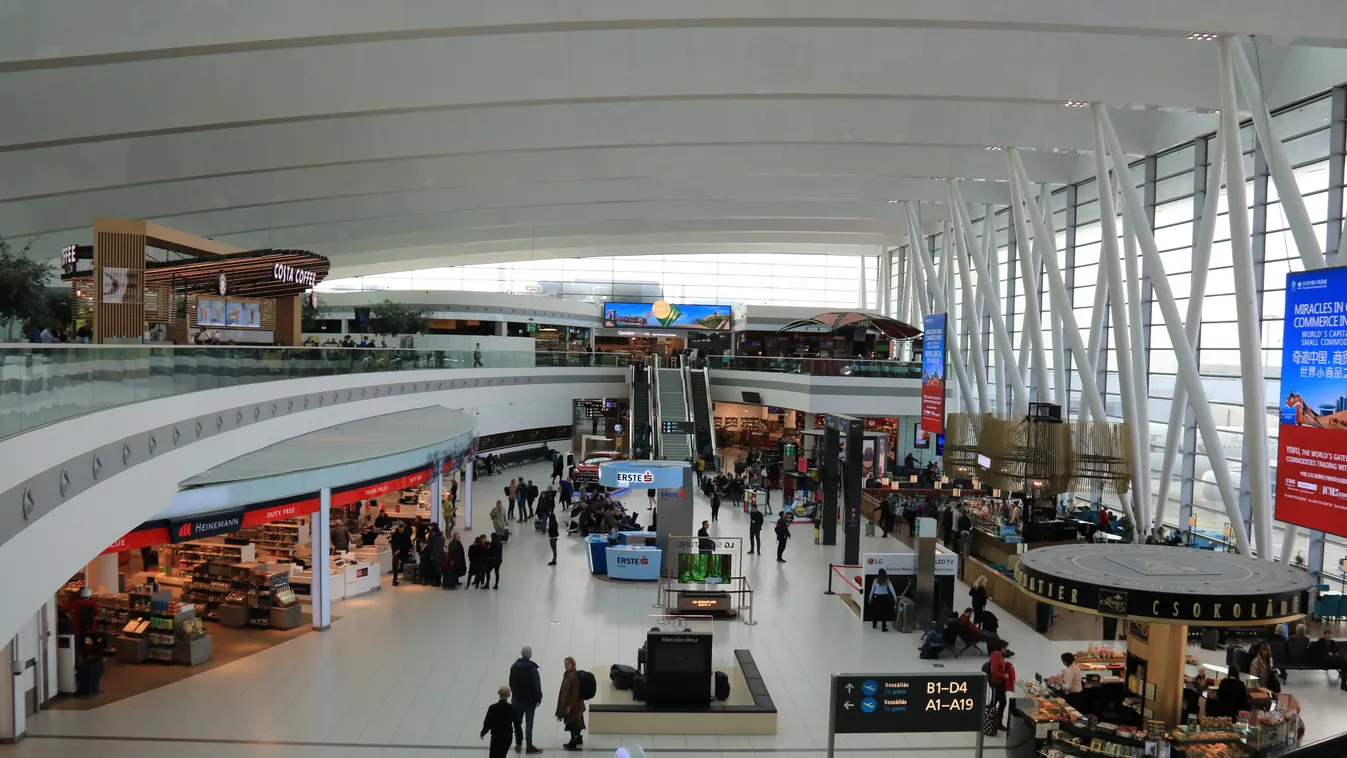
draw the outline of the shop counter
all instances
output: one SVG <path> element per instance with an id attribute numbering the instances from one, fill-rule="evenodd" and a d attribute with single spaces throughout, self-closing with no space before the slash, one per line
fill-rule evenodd
<path id="1" fill-rule="evenodd" d="M 289 582 L 292 588 L 297 594 L 311 597 L 313 576 L 311 570 L 293 571 L 288 577 Z M 329 590 L 332 602 L 346 598 L 345 572 L 329 568 Z"/>
<path id="2" fill-rule="evenodd" d="M 591 534 L 585 538 L 590 572 L 597 575 L 608 574 L 606 552 L 610 544 L 608 537 L 604 534 Z"/>
<path id="3" fill-rule="evenodd" d="M 363 560 L 356 563 L 344 565 L 338 568 L 338 572 L 343 575 L 344 597 L 348 598 L 380 588 L 380 566 Z"/>
<path id="4" fill-rule="evenodd" d="M 609 578 L 617 580 L 658 582 L 662 563 L 662 551 L 656 547 L 626 546 L 613 546 L 605 548 L 605 562 Z"/>
<path id="5" fill-rule="evenodd" d="M 623 545 L 641 547 L 654 545 L 657 536 L 656 532 L 630 531 L 625 532 L 619 532 L 619 544 Z"/>
<path id="6" fill-rule="evenodd" d="M 388 546 L 377 545 L 358 548 L 353 551 L 354 555 L 361 560 L 373 564 L 378 567 L 381 574 L 392 574 L 392 551 Z"/>

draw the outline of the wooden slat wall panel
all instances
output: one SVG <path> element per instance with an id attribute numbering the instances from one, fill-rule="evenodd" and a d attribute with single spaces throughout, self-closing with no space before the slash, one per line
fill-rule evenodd
<path id="1" fill-rule="evenodd" d="M 108 340 L 139 339 L 144 335 L 145 313 L 141 283 L 144 277 L 146 236 L 142 234 L 106 230 L 96 223 L 92 290 L 96 305 L 94 324 L 94 343 L 102 343 Z M 120 268 L 128 270 L 131 284 L 121 302 L 103 303 L 103 268 Z"/>

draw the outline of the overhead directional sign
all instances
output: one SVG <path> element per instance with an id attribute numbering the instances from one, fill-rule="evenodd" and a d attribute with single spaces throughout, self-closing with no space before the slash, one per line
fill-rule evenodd
<path id="1" fill-rule="evenodd" d="M 980 732 L 985 704 L 986 676 L 980 673 L 944 675 L 923 674 L 858 674 L 836 675 L 832 677 L 833 719 L 833 734 L 850 734 L 913 732 Z"/>
<path id="2" fill-rule="evenodd" d="M 693 421 L 666 420 L 662 422 L 662 430 L 664 434 L 684 434 L 688 435 L 695 434 L 695 425 Z"/>

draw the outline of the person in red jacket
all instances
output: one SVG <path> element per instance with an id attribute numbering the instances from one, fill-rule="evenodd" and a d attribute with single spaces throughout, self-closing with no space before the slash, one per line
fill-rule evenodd
<path id="1" fill-rule="evenodd" d="M 992 707 L 995 711 L 997 728 L 1004 729 L 1003 720 L 1003 715 L 1006 708 L 1008 692 L 1013 692 L 1015 680 L 1015 673 L 1013 665 L 1009 663 L 1008 658 L 1014 654 L 1008 647 L 1008 643 L 1003 640 L 997 640 L 988 644 L 991 650 L 990 659 L 988 665 L 989 683 L 992 693 Z"/>

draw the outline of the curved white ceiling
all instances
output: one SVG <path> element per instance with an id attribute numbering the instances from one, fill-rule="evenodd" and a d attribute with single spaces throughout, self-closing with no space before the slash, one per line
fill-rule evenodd
<path id="1" fill-rule="evenodd" d="M 1062 107 L 1065 100 L 1108 103 L 1126 150 L 1142 155 L 1211 129 L 1217 104 L 1216 45 L 1186 40 L 1191 31 L 1256 35 L 1256 62 L 1274 106 L 1347 80 L 1347 12 L 1339 0 L 1001 0 L 777 0 L 514 0 L 482 3 L 441 0 L 232 0 L 228 3 L 166 3 L 159 0 L 48 0 L 0 9 L 0 101 L 13 104 L 0 121 L 0 235 L 42 235 L 42 251 L 88 239 L 95 216 L 145 218 L 247 247 L 304 247 L 332 256 L 335 276 L 490 260 L 657 252 L 756 251 L 866 252 L 904 241 L 907 230 L 898 200 L 943 203 L 943 176 L 963 178 L 968 203 L 1005 203 L 1005 157 L 987 146 L 1021 146 L 1032 181 L 1063 184 L 1091 171 L 1089 111 Z"/>

